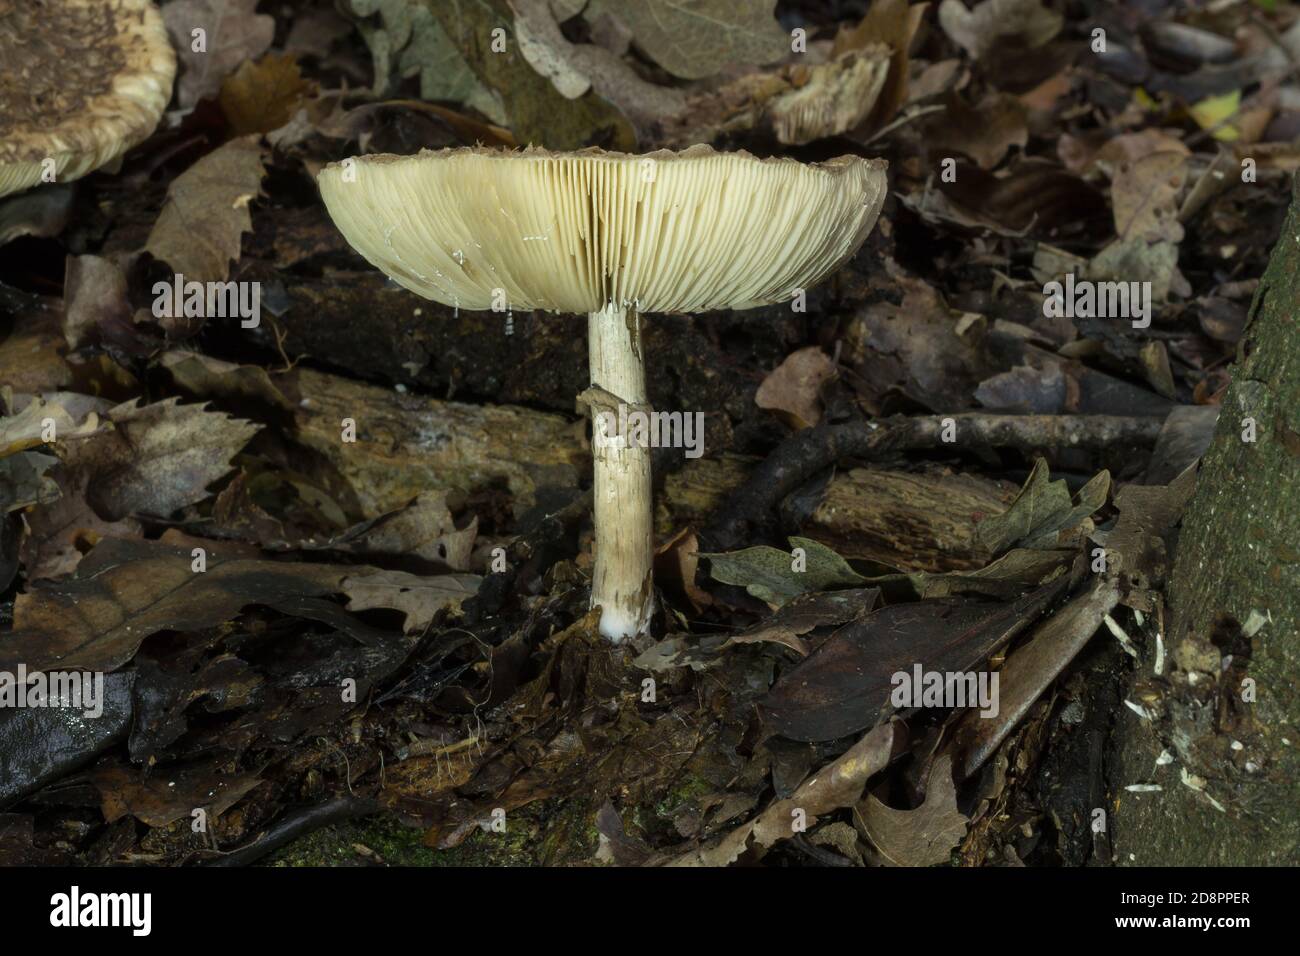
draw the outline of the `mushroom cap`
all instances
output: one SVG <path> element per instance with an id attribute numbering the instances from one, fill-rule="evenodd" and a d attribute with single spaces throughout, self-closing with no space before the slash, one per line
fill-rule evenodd
<path id="1" fill-rule="evenodd" d="M 171 96 L 176 61 L 159 10 L 147 0 L 0 0 L 0 197 L 40 183 L 45 160 L 52 160 L 58 181 L 76 179 L 116 159 L 153 132 Z"/>
<path id="2" fill-rule="evenodd" d="M 471 148 L 425 151 L 413 156 L 372 155 L 329 165 L 317 177 L 324 202 L 347 241 L 370 262 L 414 293 L 453 307 L 475 310 L 503 307 L 581 313 L 616 305 L 644 312 L 698 312 L 716 309 L 744 309 L 786 300 L 828 275 L 857 250 L 875 222 L 886 194 L 886 162 L 845 156 L 809 166 L 788 158 L 759 159 L 745 152 L 717 152 L 706 145 L 634 155 L 592 149 L 558 154 L 534 148 L 518 152 Z"/>

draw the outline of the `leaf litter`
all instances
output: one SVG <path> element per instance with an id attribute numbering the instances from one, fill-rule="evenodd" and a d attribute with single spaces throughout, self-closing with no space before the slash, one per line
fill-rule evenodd
<path id="1" fill-rule="evenodd" d="M 1048 716 L 1085 651 L 1120 627 L 1136 645 L 1155 639 L 1177 529 L 1284 202 L 1283 176 L 1297 168 L 1296 23 L 1229 4 L 1215 19 L 1144 8 L 1098 52 L 1089 26 L 1038 0 L 876 0 L 855 20 L 813 2 L 705 4 L 314 2 L 258 14 L 250 3 L 178 0 L 163 8 L 182 63 L 169 125 L 109 171 L 34 208 L 29 195 L 0 200 L 0 312 L 9 320 L 0 359 L 0 669 L 103 671 L 105 720 L 65 721 L 56 710 L 0 710 L 0 861 L 176 864 L 257 857 L 298 794 L 323 807 L 345 798 L 402 820 L 431 848 L 491 842 L 494 810 L 537 832 L 529 859 L 541 863 L 885 865 L 1044 861 L 1056 830 L 1041 783 L 1007 756 L 1051 746 Z M 358 153 L 476 144 L 644 150 L 699 142 L 802 158 L 851 152 L 889 159 L 891 198 L 864 251 L 808 297 L 812 316 L 775 309 L 651 322 L 650 382 L 657 403 L 708 410 L 708 456 L 672 466 L 657 501 L 659 612 L 652 637 L 619 649 L 601 641 L 585 602 L 592 556 L 581 504 L 585 436 L 572 409 L 583 362 L 572 335 L 520 313 L 508 340 L 490 319 L 442 312 L 375 281 L 322 214 L 311 177 L 325 163 Z M 241 331 L 234 316 L 157 315 L 150 289 L 176 272 L 199 282 L 259 282 L 261 327 Z M 1152 328 L 1085 314 L 1049 315 L 1044 285 L 1064 277 L 1151 283 Z M 837 444 L 842 430 L 989 413 L 1010 423 L 995 443 Z M 923 671 L 997 674 L 999 713 L 891 699 L 917 663 Z M 718 548 L 704 529 L 754 474 L 790 474 L 781 456 L 798 439 L 801 477 L 753 516 L 745 540 Z M 1056 441 L 1050 423 L 1072 417 L 1152 420 L 1154 441 L 1093 445 Z M 356 445 L 338 441 L 344 409 L 362 409 Z M 198 839 L 186 823 L 195 805 L 211 813 L 212 832 Z M 498 23 L 519 41 L 499 55 L 487 40 Z M 1021 809 L 1014 828 L 997 812 L 1011 788 Z M 207 29 L 207 54 L 191 51 L 194 25 Z M 954 478 L 982 480 L 982 493 L 959 494 Z M 792 50 L 790 26 L 806 28 L 806 50 Z M 1263 189 L 1240 177 L 1249 153 Z M 483 436 L 516 435 L 508 450 Z"/>

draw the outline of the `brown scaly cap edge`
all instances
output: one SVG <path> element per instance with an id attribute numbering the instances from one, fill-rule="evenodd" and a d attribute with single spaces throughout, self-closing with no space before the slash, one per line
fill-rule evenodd
<path id="1" fill-rule="evenodd" d="M 44 160 L 53 160 L 58 181 L 72 180 L 107 164 L 143 140 L 154 130 L 171 97 L 176 61 L 160 13 L 150 0 L 0 0 L 0 187 L 0 196 L 39 184 Z"/>
<path id="2" fill-rule="evenodd" d="M 427 151 L 410 156 L 374 155 L 330 164 L 317 177 L 325 204 L 345 237 L 367 260 L 416 294 L 463 309 L 526 308 L 573 313 L 595 312 L 611 304 L 647 312 L 687 312 L 748 308 L 783 301 L 825 277 L 856 251 L 878 217 L 887 186 L 885 161 L 844 156 L 811 166 L 786 157 L 759 159 L 746 152 L 719 152 L 701 144 L 684 150 L 631 154 L 591 149 L 561 153 L 535 148 L 513 151 L 475 147 Z"/>

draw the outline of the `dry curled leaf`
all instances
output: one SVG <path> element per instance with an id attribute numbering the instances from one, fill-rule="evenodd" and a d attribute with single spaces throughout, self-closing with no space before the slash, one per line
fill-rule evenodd
<path id="1" fill-rule="evenodd" d="M 815 773 L 788 798 L 773 801 L 754 819 L 730 831 L 720 839 L 671 860 L 673 866 L 728 866 L 747 853 L 758 857 L 776 843 L 801 832 L 796 826 L 801 821 L 810 828 L 820 816 L 857 803 L 870 777 L 887 766 L 901 737 L 899 725 L 892 722 L 880 725 L 867 733 L 841 756 Z"/>
<path id="2" fill-rule="evenodd" d="M 1059 584 L 1049 584 L 1014 602 L 993 602 L 970 598 L 945 598 L 887 606 L 839 629 L 811 655 L 781 675 L 761 703 L 765 727 L 790 739 L 805 741 L 833 740 L 867 728 L 893 710 L 894 674 L 911 673 L 914 666 L 941 673 L 972 670 L 1032 622 L 1060 590 Z"/>
<path id="3" fill-rule="evenodd" d="M 1064 15 L 1043 6 L 1042 0 L 985 0 L 969 10 L 961 0 L 942 0 L 938 14 L 939 22 L 944 31 L 974 59 L 981 59 L 998 50 L 1008 41 L 1018 41 L 1019 45 L 1032 49 L 1048 43 L 1060 32 L 1064 22 Z"/>
<path id="4" fill-rule="evenodd" d="M 931 866 L 947 862 L 952 851 L 964 837 L 969 820 L 957 809 L 956 790 L 952 775 L 952 757 L 946 754 L 935 760 L 931 767 L 924 802 L 914 810 L 898 810 L 887 806 L 871 794 L 858 805 L 857 821 L 863 833 L 889 863 L 898 866 Z"/>
<path id="5" fill-rule="evenodd" d="M 781 59 L 790 49 L 790 36 L 780 27 L 774 15 L 775 0 L 754 0 L 740 4 L 729 0 L 590 0 L 584 15 L 591 21 L 605 14 L 624 24 L 631 33 L 636 46 L 667 71 L 682 79 L 702 79 L 717 74 L 730 65 L 748 64 L 761 65 Z"/>
<path id="6" fill-rule="evenodd" d="M 73 577 L 55 582 L 38 582 L 32 590 L 19 595 L 14 605 L 14 628 L 0 643 L 0 668 L 12 671 L 22 662 L 31 672 L 53 668 L 112 671 L 129 661 L 145 638 L 163 629 L 191 630 L 223 624 L 249 604 L 273 606 L 339 592 L 344 576 L 358 568 L 252 559 L 239 556 L 237 547 L 220 542 L 205 543 L 205 571 L 196 573 L 193 549 L 151 541 L 110 538 L 101 542 L 81 561 Z"/>
<path id="7" fill-rule="evenodd" d="M 222 84 L 218 101 L 236 135 L 271 132 L 287 124 L 299 106 L 315 90 L 315 84 L 303 77 L 296 59 L 291 55 L 268 54 L 256 62 L 246 62 Z"/>
<path id="8" fill-rule="evenodd" d="M 473 575 L 456 574 L 452 575 L 420 576 L 400 571 L 383 570 L 347 577 L 342 583 L 342 589 L 349 597 L 348 610 L 357 611 L 379 608 L 386 608 L 400 611 L 406 615 L 405 630 L 408 634 L 422 632 L 430 624 L 437 613 L 447 607 L 457 607 L 476 592 L 481 579 Z"/>
<path id="9" fill-rule="evenodd" d="M 223 80 L 243 62 L 261 55 L 270 46 L 276 25 L 272 16 L 255 12 L 259 0 L 175 0 L 162 7 L 162 15 L 180 62 L 179 77 L 177 83 L 177 101 L 183 109 L 191 108 L 203 99 L 214 95 L 220 90 Z"/>
<path id="10" fill-rule="evenodd" d="M 811 427 L 821 420 L 821 387 L 837 373 L 835 363 L 816 345 L 793 352 L 771 373 L 766 377 L 756 392 L 755 401 L 758 406 L 776 412 L 792 427 L 797 429 Z"/>
<path id="11" fill-rule="evenodd" d="M 88 501 L 104 519 L 115 520 L 135 513 L 163 516 L 208 497 L 208 486 L 231 471 L 231 459 L 261 427 L 207 408 L 203 405 L 180 405 L 178 397 L 149 405 L 127 402 L 109 410 L 106 417 L 115 426 L 78 445 L 64 460 L 71 470 L 85 474 L 89 481 Z"/>
<path id="12" fill-rule="evenodd" d="M 239 258 L 242 234 L 252 229 L 250 203 L 259 195 L 264 174 L 263 151 L 254 135 L 231 141 L 200 159 L 170 184 L 164 206 L 148 237 L 145 249 L 189 281 L 208 282 L 225 280 L 229 274 L 231 261 Z"/>
<path id="13" fill-rule="evenodd" d="M 1075 504 L 1064 479 L 1049 481 L 1049 471 L 1045 459 L 1037 458 L 1027 482 L 1005 512 L 985 518 L 977 527 L 976 538 L 991 553 L 998 554 L 1015 546 L 1033 549 L 1050 549 L 1067 545 L 1081 533 L 1091 532 L 1092 524 L 1088 519 L 1106 502 L 1110 486 L 1109 471 L 1101 471 L 1079 491 Z"/>
<path id="14" fill-rule="evenodd" d="M 1111 188 L 1111 194 L 1116 233 L 1121 240 L 1138 239 L 1149 241 L 1165 240 L 1176 243 L 1182 240 L 1184 231 L 1178 215 L 1178 201 L 1186 181 L 1187 155 L 1185 151 L 1163 151 L 1120 163 L 1115 170 Z"/>
<path id="15" fill-rule="evenodd" d="M 850 50 L 828 63 L 793 68 L 791 72 L 794 88 L 775 97 L 766 105 L 765 113 L 779 142 L 796 145 L 843 134 L 863 124 L 875 109 L 891 69 L 890 50 L 881 43 L 858 50 Z"/>
<path id="16" fill-rule="evenodd" d="M 984 169 L 991 169 L 998 165 L 1012 147 L 1024 147 L 1028 141 L 1028 111 L 1017 97 L 999 93 L 990 96 L 974 106 L 968 105 L 955 96 L 950 99 L 946 109 L 927 122 L 927 140 L 937 154 L 962 153 L 972 158 Z"/>

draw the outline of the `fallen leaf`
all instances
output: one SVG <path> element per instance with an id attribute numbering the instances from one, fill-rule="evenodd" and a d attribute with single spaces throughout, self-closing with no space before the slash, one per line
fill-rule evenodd
<path id="1" fill-rule="evenodd" d="M 760 65 L 782 59 L 790 50 L 790 37 L 779 25 L 774 14 L 775 0 L 756 0 L 739 4 L 726 0 L 639 0 L 630 4 L 619 0 L 590 0 L 584 14 L 590 21 L 607 14 L 624 24 L 632 34 L 637 48 L 673 75 L 683 79 L 701 79 L 715 75 L 730 66 L 744 64 Z"/>
<path id="2" fill-rule="evenodd" d="M 1092 637 L 1119 601 L 1115 578 L 1108 576 L 1097 580 L 1089 590 L 1075 598 L 1037 627 L 1027 642 L 1011 654 L 999 673 L 998 712 L 989 718 L 977 710 L 968 711 L 960 720 L 954 732 L 953 751 L 956 755 L 956 776 L 966 780 L 982 765 L 1040 697 L 1047 687 Z"/>
<path id="3" fill-rule="evenodd" d="M 657 586 L 663 587 L 675 584 L 698 612 L 713 602 L 713 597 L 695 583 L 699 560 L 697 535 L 689 528 L 685 528 L 656 550 L 654 560 L 654 579 Z"/>
<path id="4" fill-rule="evenodd" d="M 851 50 L 827 63 L 795 68 L 791 72 L 795 87 L 770 98 L 763 110 L 779 142 L 798 145 L 846 133 L 862 125 L 875 110 L 891 69 L 890 50 L 881 43 L 858 50 Z"/>
<path id="5" fill-rule="evenodd" d="M 432 10 L 416 0 L 348 0 L 352 12 L 360 17 L 379 16 L 379 24 L 364 19 L 357 26 L 373 57 L 375 74 L 373 92 L 376 97 L 386 97 L 399 78 L 418 74 L 420 78 L 420 95 L 423 99 L 464 104 L 499 124 L 508 122 L 501 96 L 482 83 Z"/>
<path id="6" fill-rule="evenodd" d="M 783 673 L 760 704 L 765 726 L 772 732 L 800 741 L 834 740 L 873 725 L 894 709 L 892 701 L 896 673 L 911 675 L 918 664 L 925 672 L 970 672 L 1029 625 L 1063 589 L 1064 578 L 1013 602 L 993 602 L 968 598 L 946 598 L 887 606 L 839 629 L 810 656 Z"/>
<path id="7" fill-rule="evenodd" d="M 1164 130 L 1151 128 L 1112 137 L 1092 153 L 1080 172 L 1087 173 L 1099 168 L 1113 176 L 1116 168 L 1123 164 L 1131 164 L 1151 155 L 1166 153 L 1175 153 L 1190 157 L 1190 151 L 1184 143 L 1172 133 Z"/>
<path id="8" fill-rule="evenodd" d="M 96 707 L 103 711 L 93 718 L 83 716 L 84 712 L 62 707 L 25 707 L 7 706 L 0 708 L 0 766 L 5 770 L 0 776 L 0 803 L 6 806 L 75 770 L 125 738 L 133 717 L 132 691 L 135 675 L 130 672 L 105 675 Z"/>
<path id="9" fill-rule="evenodd" d="M 67 184 L 44 184 L 42 188 L 29 190 L 0 200 L 0 247 L 22 236 L 32 236 L 40 238 L 51 238 L 59 235 L 69 222 L 74 206 L 75 190 Z"/>
<path id="10" fill-rule="evenodd" d="M 57 442 L 83 441 L 96 433 L 101 428 L 99 416 L 92 410 L 79 415 L 70 401 L 78 396 L 55 393 L 50 395 L 33 397 L 16 415 L 0 417 L 0 458 L 19 453 L 49 443 L 61 449 L 68 446 L 56 446 Z"/>
<path id="11" fill-rule="evenodd" d="M 161 7 L 163 18 L 181 66 L 177 87 L 177 102 L 182 109 L 189 109 L 203 99 L 217 94 L 225 77 L 244 61 L 260 56 L 271 45 L 275 28 L 274 17 L 256 12 L 257 0 L 175 0 Z M 200 50 L 200 38 L 194 31 L 202 31 Z"/>
<path id="12" fill-rule="evenodd" d="M 1027 108 L 1014 96 L 999 93 L 990 95 L 974 106 L 968 105 L 956 96 L 950 98 L 945 110 L 930 118 L 926 125 L 926 140 L 936 154 L 945 156 L 953 152 L 961 153 L 973 159 L 984 169 L 991 169 L 998 165 L 1012 147 L 1024 147 L 1029 139 Z"/>
<path id="13" fill-rule="evenodd" d="M 1120 516 L 1111 530 L 1094 532 L 1091 537 L 1105 548 L 1108 568 L 1113 574 L 1121 576 L 1126 586 L 1124 602 L 1147 612 L 1152 609 L 1147 591 L 1160 587 L 1172 565 L 1169 546 L 1165 539 L 1180 519 L 1195 488 L 1197 468 L 1193 462 L 1166 485 L 1125 485 L 1115 494 L 1114 505 Z"/>
<path id="14" fill-rule="evenodd" d="M 1064 23 L 1063 15 L 1042 5 L 1041 0 L 985 0 L 969 10 L 960 0 L 943 0 L 938 11 L 939 23 L 946 34 L 976 60 L 1004 49 L 1008 39 L 1018 40 L 1020 46 L 1031 49 L 1045 45 L 1059 33 Z"/>
<path id="15" fill-rule="evenodd" d="M 561 31 L 546 0 L 512 0 L 517 38 L 522 55 L 538 73 L 548 78 L 559 93 L 567 99 L 576 99 L 592 88 L 599 96 L 618 107 L 640 130 L 647 131 L 656 120 L 682 112 L 686 100 L 680 91 L 644 80 L 618 55 L 596 45 L 570 43 Z"/>
<path id="16" fill-rule="evenodd" d="M 263 151 L 254 135 L 230 141 L 197 161 L 169 185 L 164 206 L 148 237 L 145 250 L 167 264 L 187 281 L 210 282 L 227 280 L 231 261 L 240 257 L 241 235 L 252 228 L 249 203 L 259 195 L 265 171 Z"/>
<path id="17" fill-rule="evenodd" d="M 727 640 L 719 636 L 674 635 L 657 642 L 637 656 L 632 662 L 633 667 L 648 671 L 661 672 L 687 666 L 696 671 L 706 670 L 722 663 L 722 658 L 718 653 Z"/>
<path id="18" fill-rule="evenodd" d="M 93 255 L 67 257 L 64 287 L 65 308 L 63 330 L 69 348 L 76 350 L 98 336 L 116 345 L 134 336 L 132 317 L 134 311 L 128 299 L 126 278 L 121 264 L 114 260 Z"/>
<path id="19" fill-rule="evenodd" d="M 315 84 L 304 78 L 296 60 L 292 55 L 268 54 L 256 62 L 246 61 L 222 83 L 219 98 L 221 108 L 236 135 L 271 132 L 287 124 L 301 103 L 314 92 Z"/>
<path id="20" fill-rule="evenodd" d="M 899 810 L 889 807 L 870 794 L 858 805 L 856 818 L 862 833 L 891 865 L 921 867 L 947 863 L 953 850 L 964 837 L 970 820 L 957 809 L 956 788 L 953 780 L 951 755 L 945 754 L 935 759 L 930 769 L 924 803 L 912 810 Z"/>
<path id="21" fill-rule="evenodd" d="M 922 214 L 978 228 L 989 228 L 1001 235 L 1019 237 L 1027 234 L 1055 236 L 1059 232 L 1085 232 L 1109 214 L 1104 197 L 1095 187 L 1051 162 L 1035 157 L 1019 157 L 1002 173 L 995 175 L 971 163 L 957 162 L 956 182 L 938 182 L 938 191 L 904 199 Z M 946 209 L 935 201 L 945 199 L 952 208 Z M 926 199 L 936 203 L 927 206 Z"/>
<path id="22" fill-rule="evenodd" d="M 431 623 L 435 615 L 446 607 L 458 608 L 463 601 L 475 594 L 481 580 L 478 576 L 459 574 L 428 576 L 420 576 L 401 571 L 381 570 L 366 574 L 349 576 L 343 580 L 341 590 L 349 596 L 348 610 L 355 611 L 384 608 L 400 611 L 406 615 L 405 630 L 408 634 L 423 632 Z"/>
<path id="23" fill-rule="evenodd" d="M 199 353 L 185 350 L 170 350 L 157 357 L 158 364 L 169 372 L 178 387 L 193 397 L 202 399 L 251 400 L 275 409 L 292 411 L 292 404 L 275 384 L 267 370 L 261 366 L 232 363 Z"/>
<path id="24" fill-rule="evenodd" d="M 850 50 L 860 50 L 879 44 L 889 49 L 889 64 L 887 77 L 871 110 L 868 128 L 876 129 L 890 121 L 909 97 L 910 47 L 929 7 L 928 1 L 909 6 L 907 0 L 879 0 L 872 3 L 860 23 L 854 28 L 843 27 L 837 34 L 832 49 L 832 56 L 837 57 Z"/>
<path id="25" fill-rule="evenodd" d="M 809 835 L 809 840 L 813 845 L 832 847 L 836 853 L 855 865 L 863 865 L 861 853 L 858 847 L 858 835 L 852 826 L 841 821 L 837 821 L 818 828 L 815 832 Z"/>
<path id="26" fill-rule="evenodd" d="M 151 827 L 165 827 L 181 819 L 189 820 L 195 808 L 204 808 L 208 813 L 210 822 L 214 821 L 260 784 L 262 780 L 256 773 L 232 774 L 224 772 L 218 760 L 204 760 L 148 776 L 144 770 L 113 763 L 97 769 L 89 777 L 101 795 L 101 810 L 107 822 L 111 823 L 129 814 Z"/>
<path id="27" fill-rule="evenodd" d="M 71 470 L 89 476 L 88 500 L 102 518 L 112 521 L 135 513 L 163 516 L 208 497 L 208 485 L 230 472 L 232 458 L 261 427 L 209 409 L 204 405 L 179 405 L 179 397 L 148 405 L 128 402 L 110 409 L 106 417 L 115 426 L 79 444 L 63 459 Z"/>
<path id="28" fill-rule="evenodd" d="M 0 458 L 0 516 L 41 503 L 53 501 L 60 495 L 57 485 L 46 473 L 59 462 L 57 458 L 34 451 L 27 451 Z"/>
<path id="29" fill-rule="evenodd" d="M 847 337 L 848 349 L 864 379 L 879 381 L 880 389 L 898 387 L 905 395 L 936 411 L 953 411 L 967 406 L 983 362 L 975 345 L 979 335 L 976 329 L 965 335 L 958 333 L 960 316 L 953 313 L 937 290 L 921 280 L 903 279 L 903 300 L 898 306 L 886 300 L 866 306 L 853 318 Z"/>
<path id="30" fill-rule="evenodd" d="M 1221 95 L 1208 97 L 1190 106 L 1188 111 L 1197 124 L 1219 141 L 1230 142 L 1239 139 L 1241 135 L 1239 128 L 1229 121 L 1238 115 L 1241 108 L 1241 90 L 1235 90 Z"/>
<path id="31" fill-rule="evenodd" d="M 71 472 L 61 464 L 51 471 L 58 486 L 58 493 L 53 500 L 40 501 L 23 516 L 30 532 L 23 543 L 22 559 L 28 578 L 33 581 L 62 577 L 73 573 L 85 554 L 104 538 L 138 536 L 142 526 L 131 517 L 109 522 L 100 517 L 87 501 L 91 476 L 83 471 Z"/>
<path id="32" fill-rule="evenodd" d="M 811 346 L 792 353 L 772 372 L 762 382 L 755 395 L 755 402 L 759 407 L 777 412 L 791 427 L 798 429 L 811 427 L 821 420 L 821 404 L 820 393 L 824 384 L 836 375 L 836 365 L 819 346 Z"/>
<path id="33" fill-rule="evenodd" d="M 1064 480 L 1049 481 L 1046 460 L 1037 457 L 1029 477 L 1006 511 L 986 517 L 977 527 L 976 539 L 992 553 L 997 554 L 1016 546 L 1032 549 L 1052 549 L 1069 543 L 1070 535 L 1105 503 L 1110 489 L 1110 475 L 1108 471 L 1101 471 L 1079 491 L 1076 505 Z M 1091 523 L 1083 531 L 1091 531 Z"/>
<path id="34" fill-rule="evenodd" d="M 1149 241 L 1165 240 L 1176 243 L 1182 240 L 1184 231 L 1178 216 L 1178 200 L 1186 181 L 1186 152 L 1167 151 L 1148 155 L 1133 161 L 1121 163 L 1116 169 L 1112 181 L 1111 194 L 1116 233 L 1123 240 L 1137 238 Z"/>
<path id="35" fill-rule="evenodd" d="M 626 834 L 620 816 L 607 798 L 596 815 L 595 825 L 599 835 L 599 847 L 596 854 L 596 860 L 627 866 L 640 865 L 650 854 L 649 849 L 642 843 Z"/>
<path id="36" fill-rule="evenodd" d="M 1147 466 L 1144 482 L 1149 485 L 1166 485 L 1204 455 L 1212 440 L 1219 413 L 1218 405 L 1179 405 L 1170 411 L 1161 430 Z"/>
<path id="37" fill-rule="evenodd" d="M 532 144 L 558 150 L 570 150 L 596 144 L 608 149 L 629 151 L 635 148 L 636 134 L 622 111 L 592 90 L 570 100 L 557 91 L 550 81 L 536 72 L 520 52 L 518 43 L 509 43 L 503 53 L 492 49 L 493 31 L 511 20 L 510 7 L 504 0 L 477 0 L 472 4 L 431 6 L 432 13 L 480 81 L 502 99 L 504 124 L 508 125 L 521 145 Z"/>
<path id="38" fill-rule="evenodd" d="M 720 582 L 745 587 L 749 594 L 777 608 L 802 593 L 863 583 L 864 579 L 850 568 L 846 561 L 832 550 L 811 539 L 792 536 L 788 539 L 795 551 L 785 551 L 767 546 L 759 546 L 728 553 L 701 553 L 700 557 L 710 559 L 710 575 Z"/>
<path id="39" fill-rule="evenodd" d="M 801 656 L 807 656 L 808 649 L 801 636 L 819 627 L 842 624 L 863 616 L 872 611 L 881 595 L 878 587 L 838 591 L 810 593 L 796 597 L 765 621 L 730 637 L 726 646 L 764 642 L 774 642 L 790 648 Z"/>
<path id="40" fill-rule="evenodd" d="M 1148 242 L 1139 238 L 1117 239 L 1105 247 L 1087 264 L 1085 278 L 1095 281 L 1150 282 L 1152 304 L 1167 302 L 1172 292 L 1182 296 L 1190 294 L 1190 286 L 1178 268 L 1178 245 L 1167 241 Z"/>
<path id="41" fill-rule="evenodd" d="M 728 866 L 747 853 L 760 858 L 767 849 L 798 832 L 793 824 L 799 815 L 810 828 L 820 816 L 857 803 L 870 777 L 887 766 L 904 734 L 892 721 L 875 728 L 866 734 L 840 757 L 822 768 L 787 798 L 773 801 L 755 819 L 740 826 L 707 845 L 676 857 L 670 864 L 677 866 Z"/>
<path id="42" fill-rule="evenodd" d="M 343 578 L 360 570 L 355 567 L 269 561 L 233 556 L 238 548 L 214 541 L 206 550 L 206 571 L 195 572 L 193 550 L 151 541 L 110 538 L 101 542 L 81 561 L 73 577 L 55 582 L 38 582 L 15 600 L 13 629 L 0 642 L 0 669 L 15 670 L 20 662 L 33 671 L 55 668 L 110 672 L 129 661 L 141 643 L 152 634 L 166 629 L 193 630 L 224 624 L 248 604 L 275 605 L 340 592 Z"/>
<path id="43" fill-rule="evenodd" d="M 62 309 L 35 297 L 30 303 L 7 308 L 0 302 L 0 314 L 6 314 L 12 322 L 11 332 L 0 342 L 0 381 L 17 393 L 31 394 L 64 390 L 71 386 L 78 375 L 66 357 L 70 348 L 62 329 Z"/>
<path id="44" fill-rule="evenodd" d="M 457 571 L 465 571 L 469 568 L 477 534 L 477 516 L 463 529 L 457 529 L 443 492 L 430 491 L 421 494 L 403 508 L 364 522 L 319 545 L 308 545 L 308 549 L 329 550 L 368 556 L 410 556 Z"/>

